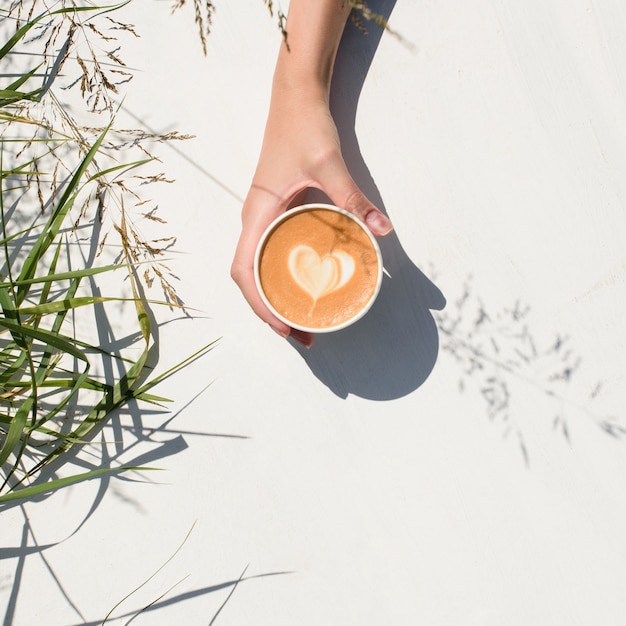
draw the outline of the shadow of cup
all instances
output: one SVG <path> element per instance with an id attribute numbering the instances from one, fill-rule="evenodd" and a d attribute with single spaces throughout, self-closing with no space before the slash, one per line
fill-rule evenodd
<path id="1" fill-rule="evenodd" d="M 437 359 L 439 344 L 437 328 L 431 310 L 441 310 L 445 305 L 445 299 L 437 287 L 407 258 L 393 234 L 379 241 L 389 276 L 385 275 L 378 298 L 366 316 L 350 327 L 334 333 L 316 336 L 314 345 L 308 350 L 294 344 L 316 377 L 338 396 L 345 398 L 350 394 L 373 400 L 389 400 L 407 395 L 419 387 L 429 376 Z"/>
<path id="2" fill-rule="evenodd" d="M 444 309 L 445 299 L 441 292 L 407 256 L 395 232 L 379 240 L 386 272 L 378 298 L 366 316 L 348 328 L 334 333 L 316 336 L 314 345 L 308 350 L 293 344 L 316 376 L 337 395 L 345 398 L 350 394 L 373 400 L 389 400 L 406 395 L 418 388 L 429 376 L 437 359 L 439 344 L 437 328 L 431 311 Z M 361 90 L 382 34 L 382 28 L 372 22 L 367 24 L 368 34 L 363 34 L 354 24 L 348 23 L 343 35 L 335 64 L 331 92 L 331 110 L 339 133 L 344 159 L 352 176 L 365 195 L 380 209 L 386 213 L 384 202 L 362 156 L 355 130 L 356 111 Z M 388 20 L 396 0 L 374 0 L 368 4 L 372 11 Z M 313 193 L 307 201 L 324 201 Z M 381 111 L 382 120 L 386 111 Z"/>

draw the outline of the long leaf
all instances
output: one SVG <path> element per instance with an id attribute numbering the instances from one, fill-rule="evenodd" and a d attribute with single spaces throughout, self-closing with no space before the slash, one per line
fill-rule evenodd
<path id="1" fill-rule="evenodd" d="M 134 397 L 134 388 L 143 372 L 149 354 L 151 331 L 149 318 L 143 302 L 137 291 L 132 271 L 129 272 L 135 299 L 135 307 L 144 343 L 144 347 L 138 359 L 133 363 L 129 369 L 102 399 L 97 403 L 83 420 L 69 435 L 75 439 L 86 439 L 94 429 L 100 425 L 103 419 L 116 409 L 122 406 Z M 64 442 L 38 462 L 24 477 L 25 479 L 39 471 L 53 460 L 61 455 L 72 445 L 68 442 Z"/>
<path id="2" fill-rule="evenodd" d="M 126 264 L 114 264 L 105 266 L 89 268 L 49 274 L 42 276 L 36 276 L 29 279 L 19 280 L 15 280 L 11 282 L 0 282 L 0 289 L 7 288 L 14 286 L 24 286 L 45 283 L 57 283 L 60 281 L 79 278 L 80 279 L 107 272 L 110 272 L 121 268 L 128 267 Z"/>
<path id="3" fill-rule="evenodd" d="M 26 498 L 30 498 L 51 492 L 70 485 L 104 475 L 129 471 L 159 471 L 160 468 L 137 466 L 122 466 L 118 468 L 103 468 L 63 478 L 53 480 L 48 482 L 21 488 L 0 496 L 0 504 Z"/>
<path id="4" fill-rule="evenodd" d="M 81 162 L 64 190 L 55 210 L 52 214 L 45 229 L 36 242 L 27 257 L 17 281 L 22 281 L 32 278 L 35 274 L 37 266 L 43 255 L 57 235 L 66 216 L 74 201 L 74 193 L 83 175 L 95 157 L 106 134 L 110 127 L 110 123 L 100 135 Z M 17 305 L 21 304 L 27 294 L 27 290 L 23 286 L 18 288 L 17 297 Z"/>
<path id="5" fill-rule="evenodd" d="M 191 362 L 200 357 L 215 347 L 215 345 L 220 341 L 217 339 L 207 344 L 185 359 L 158 376 L 152 379 L 136 391 L 136 395 L 143 394 L 147 391 L 175 373 Z"/>
<path id="6" fill-rule="evenodd" d="M 39 88 L 30 92 L 23 92 L 11 90 L 0 89 L 0 107 L 5 107 L 14 104 L 23 100 L 33 101 L 37 101 L 42 89 Z"/>
<path id="7" fill-rule="evenodd" d="M 40 64 L 28 72 L 19 77 L 14 82 L 7 86 L 7 90 L 16 90 L 35 74 L 36 71 L 41 68 L 43 64 Z"/>
<path id="8" fill-rule="evenodd" d="M 107 10 L 114 10 L 128 4 L 128 2 L 123 2 L 116 5 L 97 7 L 68 7 L 52 11 L 46 11 L 25 24 L 14 33 L 0 50 L 0 60 L 15 47 L 36 24 L 46 17 L 67 13 L 86 11 Z"/>
<path id="9" fill-rule="evenodd" d="M 11 420 L 8 432 L 0 450 L 0 468 L 7 461 L 11 454 L 15 450 L 19 443 L 26 426 L 28 416 L 33 404 L 33 398 L 30 397 L 24 400 Z"/>
<path id="10" fill-rule="evenodd" d="M 0 327 L 4 327 L 11 331 L 29 338 L 35 339 L 45 344 L 48 344 L 88 364 L 88 360 L 80 349 L 76 348 L 74 344 L 68 339 L 60 335 L 41 329 L 37 329 L 25 324 L 19 324 L 9 320 L 0 317 Z"/>

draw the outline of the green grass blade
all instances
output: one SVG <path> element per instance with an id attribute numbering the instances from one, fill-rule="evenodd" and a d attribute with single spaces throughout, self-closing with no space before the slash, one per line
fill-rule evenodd
<path id="1" fill-rule="evenodd" d="M 122 268 L 128 268 L 127 264 L 114 264 L 105 266 L 49 274 L 42 276 L 36 276 L 28 279 L 16 280 L 10 283 L 0 282 L 0 289 L 10 288 L 12 286 L 26 286 L 44 283 L 57 283 L 65 280 L 80 279 L 97 275 L 102 273 L 109 272 Z"/>
<path id="2" fill-rule="evenodd" d="M 101 424 L 103 419 L 116 409 L 124 405 L 135 397 L 135 392 L 134 388 L 143 372 L 148 358 L 150 344 L 151 332 L 149 317 L 145 308 L 144 301 L 139 297 L 132 272 L 130 269 L 131 284 L 134 292 L 137 317 L 144 343 L 144 347 L 139 357 L 128 370 L 110 390 L 91 410 L 83 420 L 70 434 L 71 438 L 83 440 L 87 438 L 93 430 Z M 67 440 L 41 460 L 25 475 L 24 479 L 29 477 L 66 451 L 71 445 Z"/>
<path id="3" fill-rule="evenodd" d="M 114 474 L 129 471 L 159 471 L 160 468 L 137 466 L 122 466 L 118 468 L 103 468 L 86 472 L 63 478 L 56 479 L 51 481 L 14 490 L 0 496 L 0 504 L 2 504 L 26 498 L 30 498 L 41 495 L 46 494 L 71 485 L 107 474 Z"/>
<path id="4" fill-rule="evenodd" d="M 0 317 L 0 327 L 4 327 L 13 332 L 42 342 L 60 350 L 88 364 L 88 360 L 80 349 L 76 348 L 70 340 L 60 335 L 41 329 L 37 329 L 26 324 L 19 324 Z"/>
<path id="5" fill-rule="evenodd" d="M 5 289 L 0 289 L 0 307 L 6 319 L 0 318 L 0 323 L 7 322 L 13 324 L 19 328 L 20 324 L 19 315 L 10 294 Z M 26 351 L 28 347 L 27 343 L 21 333 L 15 333 L 15 328 L 7 325 L 3 324 L 11 333 L 14 341 L 21 349 Z"/>
<path id="6" fill-rule="evenodd" d="M 135 392 L 138 394 L 144 394 L 145 392 L 172 375 L 194 360 L 202 356 L 207 352 L 214 348 L 219 341 L 219 338 L 207 344 L 185 359 L 172 367 L 160 375 L 152 379 Z"/>
<path id="7" fill-rule="evenodd" d="M 100 296 L 81 296 L 83 297 L 66 298 L 62 300 L 53 301 L 31 306 L 23 307 L 19 308 L 20 314 L 26 316 L 40 316 L 54 313 L 65 312 L 81 307 L 101 303 L 119 300 L 121 299 L 117 298 Z"/>
<path id="8" fill-rule="evenodd" d="M 27 423 L 27 419 L 33 405 L 33 398 L 29 397 L 21 404 L 16 413 L 11 420 L 8 432 L 0 450 L 0 468 L 7 461 L 11 454 L 17 447 Z"/>
<path id="9" fill-rule="evenodd" d="M 102 177 L 121 170 L 125 172 L 131 169 L 154 161 L 154 157 L 143 159 L 132 162 L 120 164 L 98 172 L 92 176 L 89 180 L 92 181 L 96 180 Z"/>
<path id="10" fill-rule="evenodd" d="M 5 56 L 17 45 L 36 24 L 46 17 L 67 13 L 71 13 L 85 11 L 108 10 L 113 10 L 128 4 L 128 1 L 114 5 L 98 7 L 69 7 L 51 11 L 46 11 L 25 24 L 14 33 L 0 50 L 0 60 Z"/>
<path id="11" fill-rule="evenodd" d="M 82 297 L 69 298 L 20 308 L 19 313 L 23 315 L 44 315 L 61 312 L 66 312 L 81 307 L 100 303 L 113 302 L 134 302 L 134 298 L 126 298 L 102 296 L 80 296 Z M 165 301 L 153 300 L 144 300 L 149 304 L 165 305 L 175 307 L 176 305 Z"/>
<path id="12" fill-rule="evenodd" d="M 68 183 L 57 205 L 50 218 L 44 231 L 36 241 L 24 262 L 18 281 L 30 279 L 35 275 L 37 267 L 43 255 L 57 235 L 65 218 L 75 199 L 75 192 L 83 175 L 95 157 L 111 125 L 110 123 L 100 135 L 81 162 Z M 17 303 L 21 304 L 26 296 L 28 290 L 23 286 L 19 286 L 16 298 Z"/>
<path id="13" fill-rule="evenodd" d="M 47 378 L 37 385 L 41 388 L 54 388 L 63 389 L 70 388 L 75 385 L 75 380 L 71 378 L 55 378 L 53 379 Z M 111 385 L 102 382 L 92 378 L 87 377 L 83 382 L 82 389 L 105 392 L 111 389 Z M 12 383 L 16 389 L 30 387 L 30 382 L 25 380 L 21 380 Z"/>
<path id="14" fill-rule="evenodd" d="M 8 89 L 0 89 L 0 107 L 5 107 L 14 104 L 23 100 L 36 101 L 38 100 L 38 96 L 42 91 L 41 87 L 29 92 L 25 92 Z"/>
<path id="15" fill-rule="evenodd" d="M 0 389 L 4 387 L 11 379 L 14 376 L 24 367 L 27 355 L 25 351 L 21 350 L 20 349 L 16 356 L 13 349 L 8 354 L 5 361 L 5 352 L 4 349 L 2 353 L 3 359 L 3 363 L 7 363 L 4 369 L 0 374 Z M 30 386 L 29 382 L 28 386 Z"/>
<path id="16" fill-rule="evenodd" d="M 164 569 L 167 564 L 169 564 L 180 551 L 187 541 L 195 526 L 195 522 L 194 522 L 183 541 L 171 556 L 152 574 L 143 582 L 114 605 L 112 609 L 107 614 L 99 626 L 104 626 L 114 612 L 119 606 L 143 587 L 155 577 L 160 572 Z M 134 617 L 130 620 L 134 619 Z"/>
<path id="17" fill-rule="evenodd" d="M 38 70 L 42 67 L 43 63 L 34 68 L 30 71 L 26 73 L 21 76 L 11 84 L 7 86 L 6 90 L 16 90 L 29 80 L 36 72 Z"/>

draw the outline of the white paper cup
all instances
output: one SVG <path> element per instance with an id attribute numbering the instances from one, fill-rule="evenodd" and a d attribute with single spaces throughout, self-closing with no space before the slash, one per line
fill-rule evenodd
<path id="1" fill-rule="evenodd" d="M 265 231 L 258 244 L 254 261 L 254 273 L 257 289 L 264 303 L 275 316 L 286 324 L 293 328 L 313 333 L 322 333 L 338 331 L 347 327 L 363 317 L 370 309 L 377 297 L 381 287 L 383 275 L 383 268 L 382 255 L 376 239 L 362 221 L 349 212 L 336 206 L 327 204 L 315 203 L 296 207 L 285 212 L 272 222 Z M 318 327 L 305 325 L 290 319 L 275 307 L 268 297 L 263 288 L 260 275 L 260 262 L 266 243 L 283 222 L 291 218 L 296 214 L 313 210 L 314 209 L 322 209 L 340 213 L 354 222 L 367 236 L 375 254 L 377 262 L 377 272 L 373 292 L 367 301 L 350 317 L 336 324 Z M 303 298 L 307 297 L 303 293 Z"/>

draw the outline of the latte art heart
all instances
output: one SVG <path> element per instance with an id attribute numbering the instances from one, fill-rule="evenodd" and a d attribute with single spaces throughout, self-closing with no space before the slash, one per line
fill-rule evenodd
<path id="1" fill-rule="evenodd" d="M 353 275 L 355 268 L 355 262 L 352 256 L 344 251 L 337 251 L 321 256 L 312 247 L 305 245 L 301 245 L 294 248 L 289 255 L 288 263 L 291 274 L 298 285 L 312 297 L 314 301 L 338 289 L 347 283 Z"/>
<path id="2" fill-rule="evenodd" d="M 380 287 L 383 275 L 380 251 L 375 239 L 363 225 L 349 213 L 331 205 L 307 205 L 286 212 L 268 227 L 257 248 L 255 259 L 255 281 L 261 298 L 271 312 L 292 328 L 309 332 L 328 332 L 341 329 L 361 318 L 371 307 Z"/>

